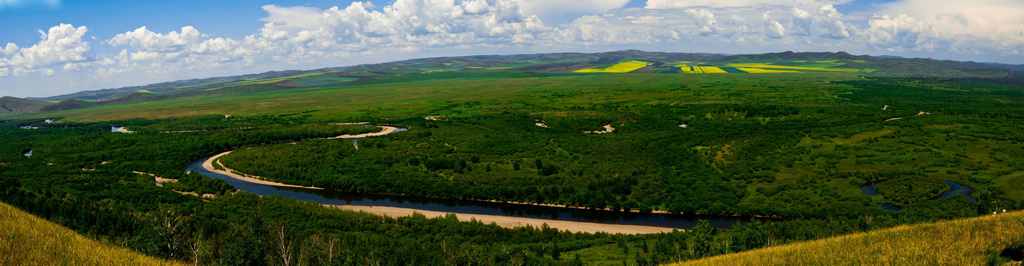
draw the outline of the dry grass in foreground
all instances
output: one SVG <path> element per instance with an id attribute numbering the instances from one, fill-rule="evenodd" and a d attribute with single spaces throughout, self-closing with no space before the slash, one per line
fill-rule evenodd
<path id="1" fill-rule="evenodd" d="M 87 238 L 71 230 L 32 215 L 0 201 L 0 260 L 0 265 L 168 265 L 177 263 L 150 257 L 127 249 L 109 246 Z"/>
<path id="2" fill-rule="evenodd" d="M 904 226 L 863 233 L 847 235 L 707 258 L 684 263 L 698 265 L 950 265 L 982 265 L 987 263 L 993 250 L 1002 250 L 1024 240 L 1024 212 L 1016 212 L 1003 215 L 988 215 L 982 217 Z"/>

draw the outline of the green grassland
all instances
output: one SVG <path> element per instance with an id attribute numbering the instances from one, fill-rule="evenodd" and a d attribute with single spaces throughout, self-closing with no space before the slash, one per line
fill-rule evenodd
<path id="1" fill-rule="evenodd" d="M 267 243 L 286 243 L 264 238 L 283 223 L 293 228 L 285 234 L 300 240 L 294 252 L 314 250 L 331 236 L 352 247 L 338 252 L 357 264 L 451 264 L 576 263 L 639 264 L 670 262 L 940 219 L 971 217 L 998 209 L 1020 209 L 1024 198 L 1023 126 L 1024 93 L 1016 79 L 903 77 L 886 74 L 883 67 L 850 60 L 793 62 L 738 60 L 710 66 L 727 72 L 741 67 L 788 70 L 800 73 L 722 73 L 711 75 L 637 73 L 652 66 L 629 73 L 586 73 L 517 71 L 544 64 L 525 64 L 508 69 L 475 68 L 456 62 L 420 65 L 393 75 L 356 77 L 307 74 L 225 85 L 217 95 L 4 117 L 0 130 L 5 142 L 0 147 L 1 199 L 55 221 L 120 221 L 127 230 L 70 222 L 69 227 L 166 258 L 185 258 L 185 248 L 153 248 L 176 238 L 166 234 L 151 243 L 139 240 L 168 208 L 191 216 L 190 233 L 209 222 L 207 262 L 228 258 L 251 262 L 276 258 Z M 316 205 L 274 197 L 263 199 L 181 171 L 183 165 L 198 157 L 243 147 L 220 161 L 231 168 L 286 183 L 371 193 L 542 203 L 606 210 L 781 217 L 799 219 L 741 224 L 724 231 L 701 226 L 689 232 L 639 236 L 563 233 L 540 229 L 516 229 L 420 217 L 396 219 L 328 210 Z M 892 189 L 871 198 L 858 187 L 873 180 L 948 180 L 971 187 L 980 205 L 960 196 L 931 200 L 934 190 Z M 343 122 L 404 125 L 409 132 L 359 140 L 359 151 L 346 142 L 308 139 L 363 132 L 368 128 L 331 125 Z M 218 198 L 202 200 L 153 185 L 153 180 L 133 170 L 191 182 L 182 190 L 214 191 Z M 77 204 L 87 210 L 115 210 L 113 218 L 90 212 L 69 212 L 53 202 Z M 234 253 L 250 244 L 266 252 L 263 257 L 238 258 Z M 109 126 L 126 126 L 137 134 L 111 134 Z M 216 242 L 225 237 L 247 239 L 238 245 Z M 608 134 L 590 134 L 606 124 L 616 129 Z M 903 211 L 884 210 L 877 203 L 897 204 Z M 51 126 L 41 121 L 46 118 L 61 118 Z M 335 217 L 335 223 L 309 219 Z M 693 63 L 675 62 L 662 68 Z M 391 245 L 381 242 L 399 236 Z M 20 155 L 32 149 L 32 158 Z"/>
<path id="2" fill-rule="evenodd" d="M 616 175 L 664 176 L 649 169 L 664 169 L 674 176 L 689 172 L 705 172 L 729 184 L 741 197 L 724 203 L 740 204 L 741 209 L 710 209 L 712 204 L 695 208 L 674 208 L 688 212 L 708 212 L 798 216 L 829 209 L 837 203 L 858 205 L 870 209 L 873 205 L 864 203 L 857 186 L 871 180 L 906 175 L 952 180 L 1015 202 L 1024 199 L 995 182 L 1016 171 L 1012 149 L 1021 144 L 1002 136 L 1011 136 L 1019 127 L 998 117 L 978 117 L 957 112 L 982 112 L 1009 116 L 1014 108 L 1010 103 L 1019 102 L 1013 90 L 938 87 L 951 85 L 924 80 L 895 91 L 871 91 L 857 86 L 862 79 L 845 73 L 807 73 L 782 76 L 767 74 L 727 74 L 707 76 L 649 74 L 632 74 L 628 76 L 485 73 L 434 73 L 401 75 L 373 84 L 300 89 L 101 107 L 61 113 L 69 121 L 90 121 L 147 117 L 152 118 L 215 114 L 249 116 L 302 113 L 305 119 L 339 121 L 390 121 L 413 126 L 412 130 L 430 132 L 431 138 L 397 137 L 381 140 L 389 149 L 381 151 L 403 160 L 444 156 L 458 159 L 483 158 L 473 169 L 482 169 L 489 163 L 496 169 L 507 169 L 514 160 L 529 163 L 539 159 L 558 165 L 565 170 L 553 179 L 569 183 Z M 496 144 L 478 142 L 499 131 L 518 138 L 505 154 L 471 148 Z M 664 193 L 667 180 L 660 180 L 615 197 L 626 202 L 635 195 Z M 440 141 L 460 148 L 453 153 L 420 149 L 405 151 L 398 147 L 419 147 Z M 664 210 L 675 197 L 669 193 L 646 200 L 648 207 Z M 613 123 L 617 133 L 599 137 L 575 133 L 599 129 L 602 123 Z M 528 180 L 529 173 L 496 171 L 510 180 Z M 459 179 L 477 180 L 497 173 L 458 173 Z M 659 157 L 684 152 L 687 162 L 665 162 Z M 421 116 L 446 116 L 452 123 L 427 123 Z M 550 129 L 524 128 L 520 125 L 532 125 L 533 120 L 545 120 Z M 583 205 L 579 200 L 554 199 L 548 203 Z M 735 152 L 725 155 L 713 152 L 729 144 Z M 802 197 L 801 204 L 815 203 L 811 206 L 785 203 Z M 594 156 L 608 150 L 620 156 Z M 673 138 L 672 145 L 650 146 Z M 380 165 L 381 171 L 394 170 L 391 165 Z M 689 123 L 687 130 L 676 127 L 678 123 Z M 887 202 L 891 200 L 875 197 L 868 201 Z M 295 153 L 281 151 L 281 156 L 295 157 Z M 885 103 L 893 106 L 887 112 L 880 109 Z M 916 115 L 922 111 L 931 111 L 931 115 Z M 892 100 L 901 93 L 910 96 Z M 770 147 L 770 157 L 761 152 Z M 515 145 L 534 145 L 526 149 Z M 582 165 L 599 164 L 597 168 Z"/>

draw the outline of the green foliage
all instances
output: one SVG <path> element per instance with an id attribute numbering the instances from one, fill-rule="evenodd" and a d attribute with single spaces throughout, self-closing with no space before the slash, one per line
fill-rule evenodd
<path id="1" fill-rule="evenodd" d="M 893 205 L 901 207 L 926 200 L 936 196 L 941 193 L 949 189 L 949 186 L 945 184 L 940 180 L 921 178 L 895 178 L 876 184 L 875 189 L 877 192 L 893 202 Z"/>
<path id="2" fill-rule="evenodd" d="M 224 180 L 210 178 L 197 173 L 188 173 L 175 182 L 167 182 L 163 184 L 166 187 L 178 191 L 194 192 L 200 195 L 209 194 L 219 195 L 236 190 Z"/>
<path id="3" fill-rule="evenodd" d="M 990 213 L 995 208 L 1018 208 L 1024 197 L 1019 175 L 1024 169 L 1024 129 L 1020 122 L 1024 95 L 1012 80 L 907 78 L 859 78 L 845 74 L 710 76 L 628 74 L 623 76 L 530 74 L 446 73 L 407 75 L 347 86 L 170 101 L 137 106 L 97 108 L 60 114 L 97 120 L 109 117 L 176 116 L 186 113 L 234 113 L 230 119 L 219 115 L 46 124 L 37 119 L 4 121 L 0 126 L 0 200 L 83 233 L 156 256 L 181 259 L 191 256 L 183 241 L 196 238 L 204 245 L 201 263 L 253 264 L 278 263 L 289 249 L 305 255 L 296 262 L 335 264 L 540 264 L 596 263 L 608 255 L 600 253 L 623 243 L 612 263 L 656 264 L 926 221 Z M 781 216 L 800 219 L 743 223 L 728 229 L 714 229 L 704 220 L 692 231 L 633 236 L 566 233 L 551 229 L 514 229 L 419 216 L 391 218 L 328 209 L 316 204 L 233 191 L 224 182 L 182 172 L 182 166 L 193 160 L 227 150 L 237 150 L 220 160 L 230 168 L 282 182 L 345 191 L 542 203 L 624 211 Z M 945 179 L 972 187 L 981 204 L 973 204 L 964 196 L 925 200 L 935 191 L 917 183 L 878 189 L 883 197 L 864 196 L 858 187 L 865 182 L 895 177 L 913 180 Z M 331 124 L 362 121 L 401 124 L 410 131 L 359 140 L 359 151 L 347 140 L 318 138 L 378 131 L 374 126 Z M 210 201 L 176 193 L 170 189 L 222 195 Z M 875 203 L 907 202 L 903 211 L 884 211 Z M 134 171 L 180 180 L 158 188 L 151 177 Z M 614 134 L 584 134 L 607 124 L 614 126 Z M 126 126 L 136 134 L 110 134 L 109 126 Z M 168 219 L 182 224 L 173 230 L 166 227 Z M 422 119 L 426 115 L 443 115 L 438 121 Z M 260 102 L 258 108 L 236 103 Z M 275 249 L 285 241 L 293 248 Z M 288 232 L 274 232 L 285 223 Z M 20 155 L 32 149 L 32 158 Z"/>

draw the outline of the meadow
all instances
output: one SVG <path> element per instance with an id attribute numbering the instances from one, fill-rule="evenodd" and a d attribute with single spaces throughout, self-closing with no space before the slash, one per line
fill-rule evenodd
<path id="1" fill-rule="evenodd" d="M 656 67 L 645 62 L 621 60 L 597 67 L 570 69 L 559 73 L 472 68 L 456 72 L 457 63 L 393 75 L 354 78 L 308 75 L 227 84 L 223 94 L 5 117 L 0 129 L 5 144 L 0 145 L 1 200 L 79 232 L 161 258 L 184 260 L 189 256 L 184 246 L 166 245 L 188 236 L 205 244 L 205 263 L 246 264 L 274 261 L 293 253 L 293 263 L 411 264 L 652 264 L 700 258 L 847 234 L 871 234 L 904 225 L 977 216 L 1001 209 L 1020 209 L 1024 198 L 1021 124 L 1024 95 L 1014 79 L 904 77 L 873 74 L 851 61 L 737 63 L 712 65 L 678 62 L 657 67 L 722 73 L 710 75 L 638 73 Z M 559 232 L 548 228 L 514 228 L 419 216 L 392 218 L 336 210 L 283 197 L 259 197 L 197 174 L 182 173 L 182 166 L 193 160 L 227 150 L 238 150 L 220 160 L 230 168 L 285 183 L 364 193 L 549 204 L 599 210 L 780 218 L 775 221 L 754 220 L 723 229 L 701 224 L 689 231 L 647 235 L 620 235 Z M 368 132 L 369 128 L 337 125 L 351 122 L 405 125 L 409 132 L 360 140 L 358 151 L 349 142 L 311 139 Z M 963 195 L 933 200 L 941 185 L 921 191 L 895 183 L 910 180 L 950 181 L 970 187 L 976 204 Z M 188 217 L 179 230 L 164 231 L 159 225 L 169 217 Z M 796 71 L 801 73 L 728 73 L 741 67 L 771 71 Z M 859 187 L 876 180 L 880 195 L 865 196 Z M 153 177 L 135 171 L 180 181 L 172 186 L 156 187 Z M 946 251 L 934 257 L 977 251 L 968 247 Z M 616 129 L 608 134 L 585 134 L 607 125 Z M 984 245 L 983 253 L 1010 242 L 994 241 Z M 125 127 L 136 134 L 110 133 L 110 126 Z M 881 208 L 880 203 L 904 207 L 898 211 Z M 216 195 L 202 199 L 178 192 Z M 602 73 L 571 73 L 585 68 Z M 245 93 L 226 93 L 244 87 Z"/>

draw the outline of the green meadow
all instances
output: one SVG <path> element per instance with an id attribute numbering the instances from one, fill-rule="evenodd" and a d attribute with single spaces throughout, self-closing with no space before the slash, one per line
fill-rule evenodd
<path id="1" fill-rule="evenodd" d="M 1017 79 L 977 77 L 992 74 L 981 70 L 943 69 L 936 72 L 977 75 L 957 78 L 890 74 L 893 66 L 852 59 L 768 60 L 741 58 L 719 62 L 628 58 L 595 62 L 565 59 L 500 65 L 454 61 L 293 75 L 228 83 L 205 83 L 189 86 L 219 86 L 205 92 L 157 101 L 100 106 L 56 112 L 2 116 L 0 155 L 0 200 L 83 234 L 159 258 L 214 264 L 306 263 L 311 264 L 606 264 L 649 265 L 780 247 L 854 246 L 827 237 L 845 235 L 854 240 L 910 230 L 929 230 L 945 221 L 1023 208 L 1024 185 L 1024 94 Z M 199 174 L 182 172 L 182 167 L 197 158 L 236 149 L 219 160 L 225 167 L 280 183 L 371 194 L 539 204 L 607 211 L 744 217 L 750 221 L 716 229 L 704 222 L 677 232 L 641 235 L 573 232 L 531 227 L 508 228 L 447 217 L 388 217 L 338 210 L 279 196 L 261 197 Z M 987 242 L 977 239 L 968 262 L 1003 260 L 1002 250 L 1020 242 L 1019 236 Z M 372 131 L 379 128 L 337 124 L 355 122 L 406 127 L 408 132 L 358 140 L 358 150 L 348 141 L 318 139 Z M 943 180 L 969 187 L 962 195 L 937 197 L 950 188 Z M 957 220 L 957 232 L 981 230 L 969 220 Z M 791 261 L 791 253 L 740 253 Z M 727 73 L 688 74 L 690 65 Z M 111 126 L 128 128 L 135 134 L 110 133 Z M 937 259 L 965 251 L 939 249 Z M 155 186 L 154 177 L 175 180 L 173 184 Z M 877 195 L 866 195 L 863 187 L 874 183 Z M 573 73 L 582 69 L 621 73 Z M 186 239 L 199 246 L 193 249 L 181 244 Z"/>

